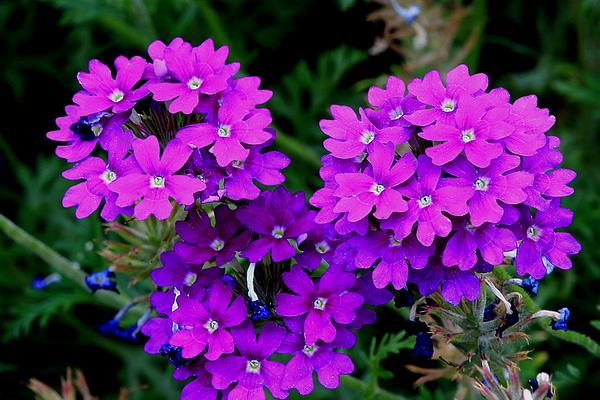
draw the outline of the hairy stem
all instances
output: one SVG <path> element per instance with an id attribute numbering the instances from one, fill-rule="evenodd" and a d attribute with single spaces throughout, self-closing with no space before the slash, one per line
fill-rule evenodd
<path id="1" fill-rule="evenodd" d="M 79 264 L 71 261 L 54 250 L 22 229 L 5 216 L 0 213 L 0 231 L 4 232 L 7 236 L 24 247 L 43 260 L 62 276 L 71 280 L 87 291 L 89 290 L 85 282 L 85 278 L 86 274 L 80 268 Z M 116 309 L 120 309 L 131 301 L 127 297 L 112 292 L 100 291 L 94 294 L 98 301 L 104 305 Z"/>
<path id="2" fill-rule="evenodd" d="M 407 400 L 407 398 L 401 395 L 395 394 L 388 391 L 379 387 L 370 388 L 368 384 L 357 378 L 349 375 L 345 375 L 341 377 L 342 384 L 352 389 L 362 393 L 368 397 L 366 398 L 370 398 L 378 400 Z"/>

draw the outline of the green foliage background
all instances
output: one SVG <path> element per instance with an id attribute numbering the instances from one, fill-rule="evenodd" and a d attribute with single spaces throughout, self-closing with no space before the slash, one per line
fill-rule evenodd
<path id="1" fill-rule="evenodd" d="M 88 58 L 98 58 L 108 63 L 117 55 L 143 53 L 148 43 L 157 38 L 167 41 L 178 35 L 194 43 L 209 37 L 231 48 L 231 59 L 241 61 L 244 73 L 258 75 L 275 94 L 269 105 L 279 134 L 277 146 L 293 158 L 293 166 L 287 170 L 289 188 L 310 192 L 319 186 L 317 173 L 322 137 L 317 125 L 331 103 L 363 104 L 367 85 L 381 82 L 385 75 L 402 69 L 403 58 L 390 51 L 371 57 L 368 52 L 382 26 L 366 21 L 366 15 L 378 5 L 359 0 L 6 0 L 0 3 L 0 92 L 4 101 L 0 111 L 0 211 L 88 271 L 105 266 L 95 252 L 103 231 L 98 219 L 76 220 L 72 210 L 63 210 L 59 202 L 68 184 L 59 177 L 66 164 L 52 156 L 52 146 L 44 137 L 76 88 L 75 72 L 85 69 Z M 558 117 L 552 133 L 561 137 L 566 166 L 577 171 L 576 194 L 565 203 L 576 212 L 572 231 L 584 246 L 571 272 L 557 271 L 543 282 L 536 303 L 552 310 L 567 304 L 572 309 L 571 327 L 598 339 L 599 324 L 600 248 L 594 240 L 600 236 L 600 135 L 600 0 L 494 1 L 476 0 L 473 13 L 464 21 L 459 32 L 467 33 L 481 25 L 485 28 L 466 59 L 471 68 L 488 73 L 493 86 L 505 86 L 515 98 L 532 93 Z M 171 378 L 165 360 L 145 355 L 139 348 L 105 339 L 96 333 L 93 326 L 112 317 L 112 311 L 94 304 L 94 298 L 66 281 L 43 293 L 28 289 L 34 273 L 49 274 L 50 268 L 0 234 L 0 399 L 32 398 L 23 384 L 33 376 L 56 386 L 67 365 L 82 368 L 95 394 L 115 399 L 120 387 L 127 387 L 132 399 L 177 399 L 178 385 Z M 352 355 L 369 382 L 379 379 L 381 386 L 414 399 L 452 399 L 454 384 L 445 380 L 415 389 L 410 385 L 418 377 L 408 372 L 403 365 L 414 363 L 402 334 L 403 320 L 388 310 L 374 327 L 361 334 L 361 347 Z M 532 339 L 537 349 L 525 366 L 523 376 L 542 369 L 554 373 L 562 399 L 585 397 L 600 390 L 600 382 L 593 377 L 600 372 L 600 361 L 580 347 L 546 337 L 541 332 Z M 363 398 L 356 383 L 347 382 L 336 394 L 316 391 L 312 399 Z M 371 349 L 371 336 L 380 339 Z M 394 334 L 383 339 L 385 331 Z"/>

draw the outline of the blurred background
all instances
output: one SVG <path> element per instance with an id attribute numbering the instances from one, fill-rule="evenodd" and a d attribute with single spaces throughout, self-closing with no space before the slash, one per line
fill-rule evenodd
<path id="1" fill-rule="evenodd" d="M 571 230 L 584 247 L 571 272 L 557 271 L 542 282 L 537 304 L 553 310 L 566 305 L 572 310 L 570 327 L 594 338 L 600 338 L 600 247 L 594 241 L 600 237 L 600 0 L 493 1 L 301 0 L 4 0 L 0 3 L 0 91 L 3 99 L 0 111 L 0 212 L 89 271 L 107 267 L 97 253 L 103 231 L 99 219 L 75 220 L 73 210 L 64 210 L 59 203 L 68 183 L 59 177 L 66 164 L 53 155 L 54 147 L 45 137 L 76 89 L 76 71 L 85 70 L 91 57 L 110 64 L 117 55 L 144 55 L 146 46 L 156 38 L 167 42 L 177 35 L 195 44 L 211 36 L 217 44 L 230 45 L 230 60 L 241 61 L 243 74 L 258 75 L 274 95 L 268 105 L 279 135 L 276 147 L 290 155 L 294 163 L 287 171 L 289 189 L 313 192 L 319 185 L 318 171 L 322 137 L 317 121 L 328 115 L 328 104 L 362 105 L 369 85 L 382 84 L 389 73 L 409 79 L 434 68 L 446 70 L 462 62 L 490 76 L 490 85 L 507 87 L 514 99 L 533 93 L 558 119 L 551 133 L 560 137 L 565 166 L 577 171 L 576 192 L 565 204 L 576 212 Z M 47 265 L 0 234 L 0 399 L 33 398 L 25 383 L 33 376 L 57 388 L 68 365 L 83 370 L 93 394 L 105 399 L 117 398 L 121 389 L 126 388 L 130 399 L 176 399 L 181 385 L 170 378 L 171 369 L 166 360 L 145 355 L 140 347 L 101 337 L 94 326 L 112 317 L 114 311 L 95 304 L 93 296 L 65 281 L 39 292 L 30 288 L 34 274 L 48 275 L 51 271 Z M 600 361 L 584 348 L 549 338 L 542 332 L 532 336 L 532 359 L 524 363 L 524 377 L 541 370 L 553 372 L 562 399 L 589 398 L 600 391 Z M 444 379 L 413 388 L 417 375 L 408 371 L 405 365 L 440 366 L 434 362 L 416 362 L 401 345 L 382 363 L 395 377 L 381 381 L 381 386 L 412 399 L 450 399 L 455 390 L 455 383 Z M 380 338 L 386 332 L 402 332 L 404 321 L 383 310 L 378 323 L 361 334 L 361 344 L 355 355 L 359 376 L 370 361 L 367 351 L 371 337 Z M 310 398 L 323 399 L 355 398 L 351 388 L 343 387 L 337 393 L 315 392 Z"/>

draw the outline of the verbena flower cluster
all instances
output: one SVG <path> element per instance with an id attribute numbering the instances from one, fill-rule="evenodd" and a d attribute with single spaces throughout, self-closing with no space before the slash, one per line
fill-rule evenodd
<path id="1" fill-rule="evenodd" d="M 476 275 L 502 263 L 505 255 L 516 251 L 515 261 L 517 273 L 539 279 L 545 276 L 548 267 L 571 268 L 570 256 L 580 252 L 580 246 L 571 234 L 559 230 L 569 226 L 573 216 L 572 211 L 560 207 L 560 199 L 574 192 L 568 185 L 575 177 L 575 172 L 559 167 L 562 160 L 557 137 L 545 135 L 555 122 L 548 110 L 538 108 L 536 96 L 522 97 L 511 103 L 509 93 L 501 88 L 487 90 L 488 79 L 485 74 L 470 75 L 466 66 L 461 65 L 448 72 L 443 83 L 438 71 L 433 71 L 407 84 L 395 77 L 389 77 L 385 88 L 371 87 L 368 93 L 369 108 L 359 109 L 358 116 L 349 106 L 331 106 L 332 120 L 321 120 L 320 127 L 328 137 L 323 144 L 328 153 L 322 160 L 321 176 L 325 184 L 309 201 L 320 209 L 315 222 L 334 225 L 343 242 L 336 249 L 335 260 L 347 270 L 372 269 L 373 283 L 379 289 L 391 283 L 395 289 L 403 289 L 408 282 L 416 283 L 422 295 L 428 295 L 439 289 L 445 300 L 457 306 L 462 298 L 473 300 L 480 294 L 480 281 Z"/>
<path id="2" fill-rule="evenodd" d="M 350 374 L 354 369 L 352 359 L 336 350 L 353 347 L 357 338 L 352 331 L 375 321 L 375 313 L 364 305 L 382 305 L 392 300 L 391 292 L 374 288 L 370 274 L 359 277 L 338 267 L 330 267 L 322 274 L 313 273 L 321 261 L 332 257 L 336 244 L 335 233 L 314 224 L 315 211 L 308 211 L 303 194 L 291 194 L 281 187 L 272 192 L 265 191 L 256 199 L 233 210 L 226 204 L 220 204 L 208 212 L 198 207 L 189 208 L 186 220 L 177 222 L 176 230 L 181 239 L 172 250 L 161 254 L 162 267 L 151 272 L 151 277 L 158 287 L 167 289 L 153 294 L 151 303 L 160 315 L 145 324 L 141 331 L 151 338 L 145 345 L 146 352 L 165 355 L 177 368 L 174 375 L 176 379 L 194 378 L 183 390 L 182 399 L 215 399 L 220 391 L 229 399 L 265 399 L 265 387 L 276 398 L 286 398 L 289 390 L 295 388 L 302 396 L 312 392 L 315 372 L 320 384 L 329 389 L 337 388 L 342 374 Z"/>
<path id="3" fill-rule="evenodd" d="M 215 50 L 212 40 L 207 40 L 195 48 L 177 37 L 168 46 L 158 40 L 148 47 L 150 62 L 139 56 L 128 58 L 121 56 L 114 61 L 116 74 L 106 65 L 97 60 L 89 61 L 89 72 L 78 73 L 78 80 L 82 88 L 73 98 L 74 104 L 66 107 L 66 115 L 57 119 L 58 129 L 47 134 L 50 139 L 64 143 L 57 147 L 56 154 L 75 165 L 63 173 L 64 178 L 79 182 L 66 191 L 63 201 L 64 207 L 76 207 L 76 217 L 81 218 L 89 216 L 103 204 L 100 216 L 110 222 L 122 214 L 141 220 L 153 215 L 160 220 L 168 218 L 172 210 L 172 202 L 190 206 L 195 200 L 214 201 L 226 197 L 231 200 L 254 199 L 261 193 L 256 184 L 275 185 L 284 182 L 284 176 L 279 172 L 289 164 L 289 159 L 279 152 L 263 150 L 274 140 L 275 132 L 266 127 L 272 122 L 268 109 L 256 107 L 271 98 L 271 91 L 259 89 L 260 79 L 256 77 L 233 77 L 239 69 L 239 63 L 226 63 L 228 48 L 224 46 Z"/>
<path id="4" fill-rule="evenodd" d="M 82 88 L 57 124 L 59 129 L 48 134 L 49 139 L 65 142 L 57 148 L 57 155 L 74 164 L 62 176 L 78 182 L 68 190 L 63 199 L 64 207 L 76 207 L 77 218 L 87 217 L 103 204 L 100 215 L 108 221 L 124 215 L 129 223 L 151 217 L 175 223 L 175 245 L 160 255 L 160 263 L 149 275 L 157 287 L 150 300 L 158 315 L 145 322 L 140 330 L 149 337 L 144 350 L 167 357 L 176 367 L 174 378 L 189 381 L 181 393 L 183 399 L 265 399 L 265 388 L 276 398 L 285 398 L 292 388 L 305 395 L 313 391 L 313 374 L 322 386 L 332 389 L 339 385 L 340 376 L 354 371 L 352 359 L 338 350 L 353 347 L 356 341 L 355 330 L 375 321 L 375 312 L 367 307 L 385 304 L 393 298 L 389 291 L 373 287 L 371 273 L 346 272 L 341 266 L 324 267 L 331 262 L 340 238 L 332 225 L 314 224 L 315 212 L 308 209 L 304 193 L 291 194 L 281 187 L 262 193 L 257 184 L 278 185 L 285 181 L 281 170 L 289 164 L 287 156 L 275 151 L 263 151 L 275 138 L 268 109 L 256 107 L 271 98 L 271 91 L 259 89 L 259 78 L 234 76 L 240 65 L 226 62 L 228 47 L 215 49 L 210 39 L 195 47 L 177 38 L 167 45 L 158 41 L 148 46 L 149 62 L 140 57 L 115 59 L 115 78 L 109 67 L 94 59 L 89 65 L 89 72 L 77 75 Z M 109 322 L 101 326 L 102 332 L 133 340 L 142 321 L 125 330 L 118 325 L 121 317 L 132 307 L 131 303 Z M 109 269 L 89 275 L 86 282 L 91 289 L 116 290 L 115 272 Z"/>

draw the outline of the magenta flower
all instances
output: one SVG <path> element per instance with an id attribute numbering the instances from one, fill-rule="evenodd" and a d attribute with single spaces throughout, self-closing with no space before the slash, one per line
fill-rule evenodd
<path id="1" fill-rule="evenodd" d="M 66 116 L 58 118 L 56 122 L 59 129 L 54 131 L 48 132 L 47 137 L 52 140 L 69 143 L 57 147 L 56 152 L 57 156 L 65 159 L 69 162 L 78 162 L 89 156 L 98 144 L 112 155 L 118 158 L 124 158 L 130 148 L 134 138 L 131 132 L 122 128 L 123 123 L 128 120 L 128 113 L 113 115 L 103 112 L 87 116 L 80 116 L 80 108 L 76 106 L 66 106 Z"/>
<path id="2" fill-rule="evenodd" d="M 175 379 L 182 381 L 194 376 L 194 379 L 187 383 L 182 390 L 180 397 L 180 400 L 217 400 L 218 392 L 212 385 L 212 376 L 206 368 L 207 359 L 202 358 L 198 358 L 190 363 L 180 367 L 175 370 L 173 375 Z"/>
<path id="3" fill-rule="evenodd" d="M 332 260 L 339 238 L 331 224 L 319 224 L 309 231 L 306 238 L 300 243 L 299 247 L 301 254 L 296 255 L 295 259 L 298 264 L 311 270 L 318 268 L 322 259 L 331 264 Z"/>
<path id="4" fill-rule="evenodd" d="M 560 139 L 553 136 L 548 136 L 546 145 L 539 149 L 535 155 L 528 157 L 523 157 L 522 169 L 535 176 L 532 185 L 526 188 L 527 198 L 525 204 L 540 210 L 545 210 L 550 204 L 552 198 L 556 198 L 568 196 L 574 192 L 573 188 L 567 186 L 576 176 L 575 172 L 571 170 L 563 168 L 556 169 L 562 161 L 562 155 L 558 149 L 560 143 Z"/>
<path id="5" fill-rule="evenodd" d="M 492 265 L 498 265 L 503 263 L 504 257 L 504 253 L 513 250 L 517 247 L 516 239 L 514 235 L 509 229 L 498 227 L 496 225 L 486 223 L 479 226 L 475 226 L 470 223 L 466 217 L 455 220 L 455 225 L 456 231 L 447 242 L 443 252 L 442 260 L 444 265 L 449 266 L 457 266 L 462 270 L 468 270 L 474 267 L 478 260 L 477 254 L 479 253 L 484 261 Z"/>
<path id="6" fill-rule="evenodd" d="M 340 214 L 333 211 L 338 200 L 333 194 L 338 185 L 334 178 L 341 173 L 353 173 L 358 171 L 358 165 L 350 160 L 340 160 L 330 155 L 326 155 L 321 158 L 322 165 L 319 174 L 324 183 L 324 188 L 320 189 L 314 193 L 310 200 L 310 204 L 320 209 L 314 221 L 321 224 L 330 222 L 338 218 Z"/>
<path id="7" fill-rule="evenodd" d="M 504 121 L 508 117 L 509 107 L 497 107 L 490 110 L 476 100 L 463 95 L 459 101 L 460 107 L 455 114 L 455 122 L 447 124 L 438 122 L 434 125 L 424 127 L 419 136 L 425 139 L 442 143 L 426 149 L 426 153 L 436 165 L 443 165 L 453 160 L 463 151 L 470 163 L 478 167 L 488 167 L 491 160 L 496 158 L 503 153 L 503 145 L 492 141 L 501 139 L 510 135 L 513 130 L 512 126 Z"/>
<path id="8" fill-rule="evenodd" d="M 355 113 L 350 107 L 333 105 L 330 110 L 334 120 L 321 120 L 320 123 L 321 130 L 330 137 L 324 141 L 324 146 L 333 156 L 343 159 L 348 159 L 356 157 L 367 150 L 371 150 L 375 143 L 387 143 L 398 144 L 406 142 L 409 138 L 409 133 L 400 127 L 395 126 L 379 129 L 369 120 L 363 109 L 359 109 L 360 119 L 358 119 Z"/>
<path id="9" fill-rule="evenodd" d="M 377 126 L 383 127 L 390 126 L 396 126 L 409 127 L 413 124 L 405 120 L 404 116 L 411 114 L 415 111 L 422 108 L 422 104 L 417 99 L 412 96 L 406 96 L 406 90 L 404 82 L 400 79 L 391 75 L 387 80 L 385 90 L 375 86 L 371 87 L 368 92 L 368 101 L 372 106 L 377 107 L 376 111 L 369 109 L 367 111 L 371 120 L 375 121 Z"/>
<path id="10" fill-rule="evenodd" d="M 109 67 L 95 59 L 89 62 L 89 73 L 80 72 L 77 77 L 84 90 L 79 92 L 73 97 L 73 101 L 80 106 L 80 112 L 81 116 L 93 114 L 108 110 L 116 114 L 127 111 L 134 107 L 135 103 L 147 94 L 147 90 L 144 86 L 134 89 L 142 77 L 147 64 L 143 58 L 136 56 L 129 60 L 124 57 L 120 57 L 115 60 L 115 66 L 117 71 L 116 78 L 112 78 L 112 73 Z"/>
<path id="11" fill-rule="evenodd" d="M 186 43 L 183 39 L 176 37 L 170 42 L 168 46 L 161 41 L 157 40 L 151 43 L 148 47 L 147 51 L 153 63 L 147 67 L 147 71 L 150 70 L 151 72 L 151 76 L 154 76 L 158 78 L 168 78 L 169 72 L 166 63 L 164 59 L 164 53 L 166 48 L 169 48 L 173 50 L 177 49 Z"/>
<path id="12" fill-rule="evenodd" d="M 510 107 L 510 114 L 507 120 L 514 128 L 514 132 L 501 140 L 507 149 L 516 154 L 524 156 L 531 156 L 546 143 L 546 137 L 545 133 L 555 124 L 555 117 L 550 115 L 548 109 L 541 109 L 537 107 L 537 100 L 536 96 L 530 95 L 516 100 Z"/>
<path id="13" fill-rule="evenodd" d="M 242 227 L 236 218 L 235 213 L 223 204 L 215 208 L 215 227 L 211 226 L 210 217 L 202 210 L 195 208 L 189 209 L 186 221 L 177 221 L 176 226 L 176 231 L 183 241 L 175 244 L 174 250 L 182 259 L 188 262 L 201 265 L 208 261 L 215 260 L 217 266 L 221 266 L 232 260 L 236 252 L 242 250 L 249 243 L 252 233 L 248 231 L 239 232 Z"/>
<path id="14" fill-rule="evenodd" d="M 297 253 L 287 239 L 295 239 L 312 229 L 315 212 L 309 211 L 305 204 L 304 193 L 291 194 L 282 187 L 279 187 L 272 192 L 264 191 L 260 197 L 246 206 L 241 207 L 236 214 L 239 221 L 261 237 L 253 241 L 242 251 L 241 256 L 248 259 L 252 262 L 259 262 L 270 250 L 273 261 L 278 262 L 291 258 Z"/>
<path id="15" fill-rule="evenodd" d="M 454 186 L 450 186 L 440 181 L 441 169 L 433 164 L 430 159 L 422 155 L 418 157 L 417 176 L 412 178 L 399 189 L 404 196 L 408 197 L 408 210 L 403 213 L 396 213 L 386 220 L 381 221 L 381 228 L 394 230 L 396 237 L 401 238 L 407 237 L 412 231 L 413 225 L 417 222 L 417 238 L 425 246 L 430 246 L 433 242 L 435 235 L 445 237 L 450 233 L 452 226 L 450 219 L 441 212 L 446 212 L 455 216 L 465 215 L 468 211 L 466 202 L 472 194 Z"/>
<path id="16" fill-rule="evenodd" d="M 265 109 L 257 109 L 249 113 L 242 107 L 239 101 L 233 99 L 223 104 L 219 108 L 217 120 L 198 124 L 187 125 L 177 133 L 177 138 L 183 142 L 193 147 L 201 148 L 211 145 L 209 151 L 214 154 L 220 167 L 224 167 L 235 161 L 245 161 L 249 154 L 249 150 L 242 145 L 260 145 L 272 139 L 272 133 L 266 130 L 271 121 L 270 113 Z"/>
<path id="17" fill-rule="evenodd" d="M 227 166 L 228 175 L 224 181 L 224 187 L 226 196 L 232 200 L 250 199 L 251 200 L 256 199 L 260 194 L 260 189 L 255 185 L 254 180 L 264 185 L 268 185 L 272 186 L 282 184 L 285 180 L 285 176 L 280 172 L 290 164 L 290 159 L 282 153 L 276 151 L 272 151 L 261 153 L 263 145 L 250 148 L 248 156 L 245 160 L 234 160 L 228 168 Z"/>
<path id="18" fill-rule="evenodd" d="M 356 318 L 355 309 L 363 303 L 363 297 L 351 291 L 356 279 L 354 275 L 334 266 L 330 267 L 315 285 L 309 276 L 298 266 L 292 266 L 291 271 L 283 274 L 282 278 L 287 287 L 296 294 L 279 293 L 276 298 L 276 312 L 280 315 L 286 317 L 293 317 L 306 315 L 304 322 L 304 335 L 307 344 L 313 344 L 320 339 L 329 344 L 335 339 L 337 330 L 333 323 L 332 319 L 341 324 L 349 324 Z"/>
<path id="19" fill-rule="evenodd" d="M 183 262 L 179 256 L 173 251 L 165 251 L 160 256 L 162 267 L 154 269 L 150 274 L 151 279 L 160 287 L 175 287 L 180 291 L 184 291 L 184 288 L 188 288 L 197 282 L 199 274 L 202 269 L 202 265 L 196 265 Z"/>
<path id="20" fill-rule="evenodd" d="M 462 108 L 459 100 L 465 97 L 471 97 L 484 92 L 488 84 L 488 79 L 486 75 L 481 73 L 470 76 L 468 69 L 465 65 L 460 65 L 446 73 L 446 86 L 445 88 L 437 71 L 430 71 L 421 79 L 414 79 L 408 86 L 409 93 L 415 96 L 422 103 L 431 107 L 421 110 L 417 110 L 409 116 L 404 117 L 411 123 L 420 126 L 425 126 L 434 122 L 438 122 L 447 125 L 453 123 L 455 115 L 458 109 Z"/>
<path id="21" fill-rule="evenodd" d="M 105 203 L 100 214 L 102 218 L 108 221 L 114 221 L 120 214 L 131 215 L 133 210 L 131 207 L 116 205 L 117 195 L 112 190 L 112 182 L 119 178 L 140 172 L 140 168 L 133 157 L 128 157 L 124 159 L 109 156 L 109 163 L 97 157 L 90 157 L 75 165 L 70 169 L 63 172 L 63 177 L 70 180 L 84 179 L 85 181 L 69 188 L 65 194 L 62 203 L 64 207 L 76 207 L 76 216 L 81 219 L 87 217 L 98 208 L 104 199 Z"/>
<path id="22" fill-rule="evenodd" d="M 341 375 L 351 374 L 355 368 L 349 356 L 333 351 L 337 348 L 352 348 L 356 341 L 356 336 L 347 328 L 339 327 L 335 340 L 331 344 L 319 341 L 313 344 L 307 344 L 303 332 L 303 326 L 301 318 L 287 318 L 285 323 L 289 330 L 278 351 L 280 353 L 293 355 L 286 365 L 281 385 L 285 391 L 295 387 L 301 395 L 306 396 L 314 390 L 313 373 L 316 372 L 319 383 L 328 389 L 336 389 L 339 385 Z"/>
<path id="23" fill-rule="evenodd" d="M 239 69 L 239 63 L 224 65 L 228 54 L 228 49 L 225 45 L 215 51 L 212 39 L 207 39 L 197 47 L 193 47 L 188 43 L 182 43 L 176 46 L 169 46 L 162 51 L 168 73 L 173 77 L 174 82 L 151 83 L 148 87 L 155 101 L 165 101 L 172 100 L 169 106 L 169 112 L 173 113 L 182 112 L 189 115 L 198 104 L 200 95 L 205 94 L 212 95 L 227 89 L 227 82 Z"/>
<path id="24" fill-rule="evenodd" d="M 480 291 L 480 280 L 470 271 L 463 271 L 455 267 L 444 267 L 437 258 L 427 268 L 419 269 L 411 269 L 409 273 L 409 281 L 417 285 L 421 295 L 427 296 L 439 289 L 442 296 L 447 302 L 455 306 L 459 305 L 462 297 L 469 301 L 473 301 L 479 297 Z"/>
<path id="25" fill-rule="evenodd" d="M 233 328 L 231 332 L 239 355 L 228 355 L 214 361 L 210 361 L 206 364 L 206 368 L 212 375 L 212 384 L 216 389 L 223 390 L 231 387 L 227 397 L 228 400 L 265 400 L 264 387 L 268 389 L 273 397 L 280 399 L 287 398 L 287 392 L 281 389 L 281 381 L 286 366 L 278 362 L 267 360 L 271 355 L 277 351 L 286 335 L 286 330 L 271 322 L 266 323 L 262 328 L 257 340 L 254 325 L 248 320 L 241 325 Z"/>
<path id="26" fill-rule="evenodd" d="M 529 209 L 522 209 L 522 221 L 518 224 L 517 239 L 521 240 L 518 248 L 515 262 L 517 273 L 521 275 L 529 274 L 537 280 L 544 277 L 547 272 L 541 257 L 547 258 L 555 266 L 562 269 L 571 269 L 572 263 L 568 256 L 578 254 L 582 247 L 569 232 L 556 232 L 556 229 L 564 228 L 570 225 L 573 217 L 572 211 L 560 207 L 560 199 L 553 199 L 546 210 L 536 212 L 535 217 L 532 217 Z"/>
<path id="27" fill-rule="evenodd" d="M 207 347 L 208 351 L 203 355 L 209 360 L 216 360 L 223 354 L 228 354 L 234 352 L 234 341 L 228 329 L 242 323 L 247 317 L 247 310 L 242 297 L 238 296 L 232 301 L 232 292 L 230 288 L 221 283 L 215 283 L 207 292 L 207 298 L 202 302 L 181 295 L 177 298 L 178 308 L 173 312 L 171 317 L 179 328 L 170 339 L 170 344 L 181 347 L 183 358 L 191 358 L 203 353 Z"/>
<path id="28" fill-rule="evenodd" d="M 513 171 L 519 166 L 520 160 L 519 156 L 505 154 L 492 162 L 488 168 L 478 170 L 474 167 L 464 158 L 459 158 L 452 163 L 444 166 L 444 170 L 458 178 L 446 181 L 450 184 L 471 195 L 468 202 L 470 213 L 470 222 L 475 226 L 479 226 L 486 222 L 497 223 L 503 218 L 504 210 L 497 201 L 512 205 L 523 203 L 527 198 L 527 193 L 523 190 L 533 183 L 533 175 L 523 171 Z"/>
<path id="29" fill-rule="evenodd" d="M 172 205 L 168 198 L 173 197 L 179 204 L 189 205 L 194 202 L 194 193 L 204 190 L 206 186 L 201 180 L 189 176 L 176 174 L 188 160 L 192 150 L 177 140 L 173 140 L 168 143 L 161 158 L 159 144 L 156 136 L 149 136 L 148 138 L 135 140 L 132 146 L 134 156 L 143 171 L 120 178 L 111 183 L 110 189 L 119 195 L 116 201 L 117 205 L 122 207 L 132 205 L 142 196 L 142 200 L 135 204 L 134 214 L 137 219 L 145 219 L 152 214 L 159 219 L 165 219 L 171 214 Z"/>
<path id="30" fill-rule="evenodd" d="M 409 262 L 411 268 L 420 269 L 426 267 L 429 257 L 434 253 L 434 246 L 425 247 L 413 236 L 400 240 L 395 237 L 392 232 L 374 231 L 363 237 L 356 237 L 350 240 L 351 245 L 356 247 L 355 265 L 359 268 L 368 268 L 375 266 L 372 276 L 374 286 L 379 289 L 385 288 L 390 282 L 397 291 L 406 286 L 408 276 Z"/>
<path id="31" fill-rule="evenodd" d="M 370 214 L 372 209 L 377 208 L 373 214 L 377 219 L 385 219 L 395 212 L 405 212 L 408 207 L 397 187 L 406 181 L 414 174 L 416 167 L 416 161 L 412 155 L 407 153 L 394 164 L 395 152 L 393 145 L 384 145 L 376 144 L 367 158 L 371 166 L 361 173 L 342 173 L 335 176 L 338 187 L 333 194 L 340 198 L 333 212 L 348 212 L 348 221 L 353 222 L 361 220 Z"/>

